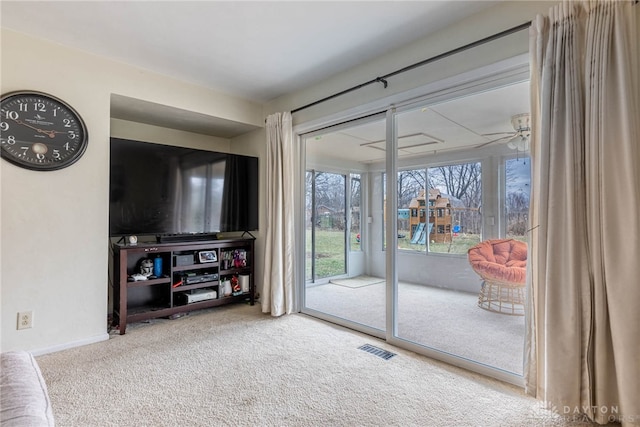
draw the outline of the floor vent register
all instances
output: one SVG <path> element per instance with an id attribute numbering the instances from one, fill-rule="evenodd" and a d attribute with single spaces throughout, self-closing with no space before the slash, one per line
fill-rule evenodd
<path id="1" fill-rule="evenodd" d="M 365 344 L 357 348 L 359 349 L 375 355 L 382 358 L 386 360 L 388 360 L 395 356 L 396 354 L 380 348 L 373 346 L 369 344 Z"/>

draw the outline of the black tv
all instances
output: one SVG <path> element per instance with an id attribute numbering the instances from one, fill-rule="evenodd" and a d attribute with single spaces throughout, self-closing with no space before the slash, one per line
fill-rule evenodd
<path id="1" fill-rule="evenodd" d="M 110 188 L 109 233 L 112 237 L 132 235 L 155 235 L 159 240 L 175 238 L 209 238 L 220 232 L 250 232 L 258 229 L 258 158 L 254 157 L 115 138 L 110 139 Z"/>

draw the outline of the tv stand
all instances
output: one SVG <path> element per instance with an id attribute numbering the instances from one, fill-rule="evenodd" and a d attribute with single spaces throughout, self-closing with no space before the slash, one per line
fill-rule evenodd
<path id="1" fill-rule="evenodd" d="M 113 243 L 113 252 L 114 280 L 112 284 L 113 290 L 113 315 L 112 326 L 119 328 L 120 334 L 125 334 L 127 323 L 165 317 L 174 318 L 191 311 L 238 302 L 249 302 L 252 306 L 255 301 L 254 256 L 254 239 L 244 238 L 235 239 L 149 243 L 140 243 L 133 245 Z M 142 261 L 148 259 L 152 261 L 157 258 L 161 259 L 162 270 L 159 276 L 146 276 L 146 280 L 134 280 L 134 276 L 141 272 L 140 267 Z"/>

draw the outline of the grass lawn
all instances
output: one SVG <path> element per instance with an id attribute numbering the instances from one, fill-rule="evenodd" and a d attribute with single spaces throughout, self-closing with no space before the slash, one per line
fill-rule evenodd
<path id="1" fill-rule="evenodd" d="M 344 232 L 339 230 L 328 230 L 316 229 L 316 279 L 331 277 L 346 273 Z M 433 253 L 441 253 L 465 255 L 470 248 L 480 242 L 480 234 L 461 234 L 454 236 L 452 243 L 431 243 L 428 250 Z M 411 244 L 408 231 L 401 230 L 398 235 L 405 235 L 398 239 L 398 249 L 402 250 L 422 252 L 426 252 L 426 245 Z M 305 276 L 306 280 L 311 280 L 311 231 L 306 229 L 306 249 Z M 360 250 L 360 244 L 357 240 L 355 234 L 351 233 L 350 240 L 351 250 Z M 526 236 L 507 236 L 511 238 L 527 241 Z"/>
<path id="2" fill-rule="evenodd" d="M 476 234 L 461 234 L 452 236 L 452 243 L 429 243 L 429 251 L 434 253 L 467 254 L 468 249 L 480 242 L 480 235 Z M 398 233 L 406 237 L 398 239 L 398 248 L 402 250 L 425 251 L 426 249 L 426 245 L 412 244 L 408 231 Z"/>
<path id="3" fill-rule="evenodd" d="M 345 241 L 344 232 L 339 230 L 324 230 L 316 229 L 315 237 L 316 249 L 315 258 L 316 256 L 316 278 L 324 278 L 344 274 L 346 273 L 345 251 Z M 306 230 L 306 249 L 305 276 L 306 280 L 311 280 L 311 230 Z"/>
<path id="4" fill-rule="evenodd" d="M 326 230 L 316 229 L 316 279 L 336 276 L 346 273 L 344 232 L 339 230 Z M 468 249 L 480 241 L 480 235 L 465 235 L 461 234 L 453 237 L 453 243 L 430 243 L 430 251 L 435 253 L 466 254 Z M 398 239 L 398 248 L 401 250 L 426 251 L 425 245 L 410 244 L 409 232 L 400 232 L 406 236 Z M 306 230 L 306 251 L 305 276 L 306 280 L 311 280 L 311 230 Z M 352 250 L 359 250 L 360 244 L 353 233 L 350 237 Z"/>

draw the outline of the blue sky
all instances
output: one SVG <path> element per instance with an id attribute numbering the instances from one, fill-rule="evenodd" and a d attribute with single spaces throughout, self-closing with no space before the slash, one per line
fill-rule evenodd
<path id="1" fill-rule="evenodd" d="M 506 192 L 508 193 L 521 191 L 528 195 L 530 192 L 530 183 L 531 177 L 530 166 L 530 158 L 526 157 L 521 157 L 518 159 L 512 159 L 507 161 L 506 178 Z"/>

